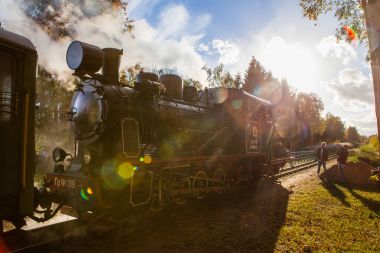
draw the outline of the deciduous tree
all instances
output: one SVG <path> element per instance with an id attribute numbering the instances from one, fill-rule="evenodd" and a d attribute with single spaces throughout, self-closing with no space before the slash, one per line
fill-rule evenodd
<path id="1" fill-rule="evenodd" d="M 331 142 L 338 141 L 344 141 L 345 133 L 345 127 L 343 122 L 339 116 L 335 116 L 330 113 L 327 113 L 326 117 L 324 134 L 325 139 Z"/>
<path id="2" fill-rule="evenodd" d="M 346 140 L 354 145 L 356 145 L 360 143 L 361 142 L 361 138 L 355 126 L 349 126 L 346 131 Z"/>

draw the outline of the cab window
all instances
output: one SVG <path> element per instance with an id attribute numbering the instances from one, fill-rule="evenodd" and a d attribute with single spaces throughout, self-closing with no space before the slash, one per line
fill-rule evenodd
<path id="1" fill-rule="evenodd" d="M 14 101 L 11 101 L 14 99 L 12 93 L 14 81 L 14 62 L 13 58 L 7 55 L 0 53 L 0 122 L 8 122 L 12 120 L 15 113 Z"/>
<path id="2" fill-rule="evenodd" d="M 139 133 L 138 122 L 135 120 L 131 118 L 126 118 L 122 120 L 122 127 L 123 147 L 123 153 L 128 157 L 134 157 L 138 156 L 139 152 Z"/>

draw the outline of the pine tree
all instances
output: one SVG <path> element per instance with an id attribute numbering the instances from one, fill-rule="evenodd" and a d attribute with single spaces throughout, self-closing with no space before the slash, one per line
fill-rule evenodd
<path id="1" fill-rule="evenodd" d="M 244 90 L 249 93 L 252 94 L 259 96 L 260 94 L 260 90 L 262 87 L 264 83 L 268 78 L 269 76 L 262 65 L 257 61 L 255 57 L 252 57 L 252 59 L 249 64 L 249 66 L 245 74 L 245 78 L 243 86 L 243 90 Z"/>

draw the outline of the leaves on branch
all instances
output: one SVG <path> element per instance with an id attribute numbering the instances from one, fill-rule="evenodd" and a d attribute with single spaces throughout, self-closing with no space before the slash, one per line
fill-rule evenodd
<path id="1" fill-rule="evenodd" d="M 357 0 L 300 0 L 299 4 L 303 11 L 303 15 L 307 18 L 316 23 L 321 15 L 324 14 L 331 13 L 338 19 L 339 25 L 336 29 L 336 35 L 338 40 L 345 39 L 351 43 L 352 37 L 348 36 L 346 31 L 343 27 L 348 26 L 356 32 L 356 38 L 361 42 L 365 41 L 367 37 L 365 26 L 364 16 L 364 12 L 361 5 L 361 1 Z"/>
<path id="2" fill-rule="evenodd" d="M 120 28 L 125 32 L 132 32 L 134 28 L 134 21 L 128 18 L 127 13 L 127 9 L 128 3 L 121 0 L 99 0 L 95 2 L 90 6 L 89 3 L 83 0 L 73 0 L 69 1 L 57 0 L 16 0 L 16 2 L 24 12 L 28 18 L 32 19 L 36 23 L 53 39 L 56 40 L 66 37 L 72 38 L 76 36 L 76 28 L 74 23 L 71 19 L 74 17 L 79 20 L 94 17 L 100 15 L 107 11 L 114 10 L 118 11 L 123 19 L 123 27 Z"/>

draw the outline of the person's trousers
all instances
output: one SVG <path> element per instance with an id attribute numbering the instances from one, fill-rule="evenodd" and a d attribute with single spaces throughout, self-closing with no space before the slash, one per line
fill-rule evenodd
<path id="1" fill-rule="evenodd" d="M 342 174 L 343 179 L 345 180 L 344 170 L 345 168 L 345 164 L 339 162 L 337 163 L 341 176 Z"/>
<path id="2" fill-rule="evenodd" d="M 318 161 L 318 173 L 319 175 L 321 166 L 323 166 L 325 172 L 326 170 L 326 161 Z"/>

